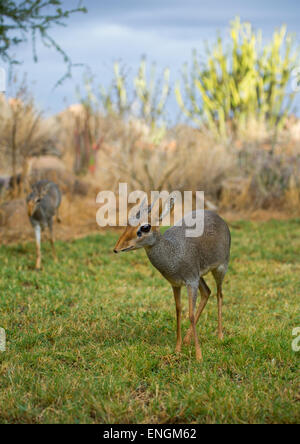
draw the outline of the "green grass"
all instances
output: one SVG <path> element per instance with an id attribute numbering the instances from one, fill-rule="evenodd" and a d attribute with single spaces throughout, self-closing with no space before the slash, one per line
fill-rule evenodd
<path id="1" fill-rule="evenodd" d="M 231 264 L 224 285 L 224 342 L 217 340 L 217 307 L 213 280 L 208 276 L 208 282 L 213 292 L 198 325 L 204 361 L 197 364 L 194 355 L 194 346 L 184 347 L 180 356 L 174 353 L 176 330 L 175 309 L 171 287 L 150 264 L 143 250 L 116 256 L 111 251 L 118 235 L 111 233 L 101 234 L 70 242 L 56 242 L 60 263 L 53 262 L 48 244 L 44 244 L 44 268 L 42 272 L 34 272 L 34 244 L 0 247 L 0 326 L 7 330 L 7 351 L 0 353 L 0 422 L 43 423 L 127 423 L 138 422 L 181 423 L 185 422 L 214 423 L 232 422 L 237 423 L 294 423 L 300 420 L 299 371 L 300 352 L 294 352 L 291 346 L 293 328 L 300 326 L 299 311 L 300 279 L 300 219 L 288 221 L 271 221 L 267 223 L 240 222 L 232 230 L 233 237 Z M 184 290 L 184 331 L 188 326 L 186 293 Z"/>

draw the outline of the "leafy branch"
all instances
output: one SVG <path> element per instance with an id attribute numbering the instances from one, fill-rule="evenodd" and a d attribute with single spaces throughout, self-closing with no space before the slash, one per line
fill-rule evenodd
<path id="1" fill-rule="evenodd" d="M 79 64 L 73 64 L 70 57 L 51 35 L 50 32 L 54 26 L 66 26 L 66 20 L 73 14 L 79 12 L 87 13 L 87 9 L 83 6 L 80 0 L 78 6 L 72 9 L 64 9 L 62 0 L 24 0 L 20 1 L 6 0 L 0 0 L 0 58 L 11 65 L 22 63 L 12 55 L 13 49 L 20 44 L 31 40 L 34 61 L 37 62 L 38 58 L 36 46 L 37 39 L 39 38 L 45 46 L 54 48 L 62 57 L 67 67 L 66 73 L 57 83 L 57 85 L 62 83 L 65 79 L 71 76 L 72 67 Z"/>

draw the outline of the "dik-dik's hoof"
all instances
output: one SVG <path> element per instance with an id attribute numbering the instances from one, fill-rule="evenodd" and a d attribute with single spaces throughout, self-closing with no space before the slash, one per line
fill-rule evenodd
<path id="1" fill-rule="evenodd" d="M 201 350 L 196 350 L 196 360 L 197 362 L 201 362 L 203 360 Z"/>
<path id="2" fill-rule="evenodd" d="M 181 351 L 181 344 L 177 344 L 175 348 L 175 353 L 180 353 Z"/>

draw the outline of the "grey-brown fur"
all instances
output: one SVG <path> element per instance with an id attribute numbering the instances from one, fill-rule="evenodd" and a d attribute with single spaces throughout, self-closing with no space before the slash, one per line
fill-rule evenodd
<path id="1" fill-rule="evenodd" d="M 50 233 L 50 239 L 52 246 L 54 256 L 56 260 L 53 232 L 53 218 L 55 214 L 59 222 L 58 211 L 61 201 L 61 193 L 57 184 L 46 180 L 42 180 L 35 183 L 32 187 L 32 192 L 28 195 L 26 200 L 28 208 L 28 213 L 30 221 L 35 231 L 37 250 L 37 257 L 36 268 L 39 269 L 41 265 L 41 250 L 40 246 L 41 240 L 41 232 L 44 228 L 48 228 Z"/>
<path id="2" fill-rule="evenodd" d="M 150 246 L 145 247 L 149 260 L 173 286 L 189 285 L 198 288 L 199 284 L 200 278 L 210 271 L 214 271 L 214 276 L 216 280 L 217 284 L 221 284 L 228 267 L 231 240 L 229 228 L 223 219 L 214 212 L 205 210 L 204 213 L 204 229 L 203 234 L 199 237 L 186 237 L 186 225 L 170 227 L 163 235 L 158 231 L 154 232 L 155 236 L 155 242 Z M 195 211 L 192 216 L 195 217 Z"/>

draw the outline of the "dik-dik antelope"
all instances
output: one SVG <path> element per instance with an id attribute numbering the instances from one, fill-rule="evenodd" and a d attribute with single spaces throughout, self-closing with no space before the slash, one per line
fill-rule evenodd
<path id="1" fill-rule="evenodd" d="M 182 343 L 181 332 L 181 286 L 186 285 L 188 294 L 190 327 L 184 339 L 184 344 L 189 344 L 193 335 L 197 360 L 202 360 L 202 354 L 196 330 L 196 325 L 202 312 L 205 307 L 211 292 L 203 277 L 207 272 L 212 272 L 217 288 L 218 318 L 218 337 L 223 340 L 222 321 L 222 283 L 228 268 L 231 239 L 229 228 L 223 219 L 212 211 L 204 210 L 204 229 L 202 235 L 195 237 L 186 237 L 186 229 L 191 226 L 187 223 L 187 217 L 200 217 L 200 213 L 195 211 L 185 216 L 182 220 L 161 234 L 158 224 L 159 224 L 174 204 L 174 200 L 170 199 L 160 213 L 154 227 L 143 221 L 143 213 L 151 214 L 152 206 L 146 207 L 141 206 L 136 215 L 138 226 L 128 225 L 115 246 L 114 251 L 116 253 L 144 248 L 151 263 L 171 284 L 175 300 L 177 319 L 177 335 L 176 352 L 180 352 Z M 199 288 L 201 300 L 195 315 L 195 307 Z"/>
<path id="2" fill-rule="evenodd" d="M 37 257 L 36 260 L 36 268 L 38 271 L 41 267 L 41 231 L 48 227 L 50 235 L 50 242 L 51 242 L 54 259 L 57 260 L 54 242 L 53 227 L 53 218 L 55 214 L 58 222 L 60 221 L 58 214 L 58 210 L 61 202 L 61 193 L 58 186 L 54 183 L 46 180 L 41 180 L 32 185 L 32 192 L 27 197 L 27 209 L 29 218 L 35 232 Z"/>

